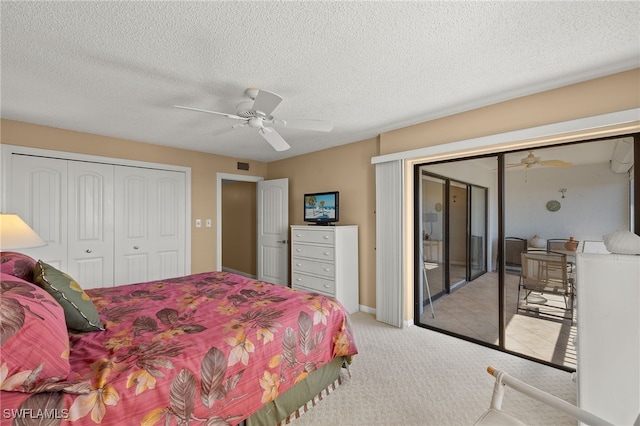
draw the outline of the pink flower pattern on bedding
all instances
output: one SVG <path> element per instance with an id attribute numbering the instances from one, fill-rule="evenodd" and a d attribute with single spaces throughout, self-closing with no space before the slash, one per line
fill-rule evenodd
<path id="1" fill-rule="evenodd" d="M 86 290 L 96 307 L 107 330 L 101 332 L 69 333 L 71 374 L 63 381 L 52 384 L 49 393 L 2 392 L 3 424 L 9 424 L 17 414 L 32 415 L 45 408 L 61 415 L 61 421 L 71 420 L 77 424 L 119 425 L 124 424 L 237 424 L 335 357 L 356 355 L 357 351 L 347 311 L 333 298 L 274 285 L 223 272 L 212 272 L 141 284 Z"/>

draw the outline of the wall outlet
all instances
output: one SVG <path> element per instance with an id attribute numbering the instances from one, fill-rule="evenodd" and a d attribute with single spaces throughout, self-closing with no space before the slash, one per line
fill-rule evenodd
<path id="1" fill-rule="evenodd" d="M 206 219 L 205 225 L 207 228 L 211 228 L 212 227 L 212 223 L 211 219 Z"/>
<path id="2" fill-rule="evenodd" d="M 195 224 L 196 228 L 200 228 L 202 225 L 201 219 L 196 219 Z"/>

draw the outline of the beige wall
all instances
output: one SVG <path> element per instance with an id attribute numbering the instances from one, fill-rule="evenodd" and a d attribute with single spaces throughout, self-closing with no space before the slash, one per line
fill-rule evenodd
<path id="1" fill-rule="evenodd" d="M 290 223 L 296 225 L 303 224 L 303 194 L 313 192 L 324 192 L 336 190 L 340 192 L 340 216 L 338 225 L 359 225 L 359 303 L 375 310 L 375 182 L 374 167 L 371 163 L 371 158 L 378 155 L 378 138 L 374 138 L 309 154 L 269 163 L 267 179 L 289 178 L 289 207 Z"/>
<path id="2" fill-rule="evenodd" d="M 191 273 L 210 271 L 216 269 L 216 243 L 215 226 L 210 228 L 195 228 L 195 218 L 210 219 L 216 224 L 216 172 L 262 176 L 266 176 L 266 163 L 258 162 L 160 146 L 127 140 L 107 137 L 2 119 L 0 131 L 0 143 L 46 149 L 167 164 L 190 167 L 192 175 L 191 212 L 192 216 Z M 237 170 L 238 160 L 250 163 L 250 172 Z"/>
<path id="3" fill-rule="evenodd" d="M 257 276 L 256 259 L 256 182 L 247 182 L 229 181 L 222 184 L 222 221 L 223 225 L 222 236 L 222 266 L 228 268 L 254 276 Z"/>
<path id="4" fill-rule="evenodd" d="M 640 68 L 528 96 L 449 116 L 385 133 L 380 135 L 380 154 L 382 155 L 490 135 L 618 111 L 640 107 Z"/>

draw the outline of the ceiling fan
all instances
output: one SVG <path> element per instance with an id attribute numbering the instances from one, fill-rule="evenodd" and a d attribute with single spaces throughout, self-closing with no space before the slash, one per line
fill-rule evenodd
<path id="1" fill-rule="evenodd" d="M 527 168 L 532 167 L 536 165 L 548 166 L 559 167 L 567 167 L 572 166 L 572 163 L 559 160 L 543 160 L 539 157 L 534 156 L 533 151 L 529 151 L 529 153 L 526 157 L 521 159 L 519 163 L 509 164 L 505 167 L 518 167 L 523 166 Z"/>
<path id="2" fill-rule="evenodd" d="M 264 138 L 276 151 L 283 151 L 288 150 L 290 146 L 272 126 L 281 126 L 296 129 L 326 132 L 332 131 L 333 125 L 330 121 L 323 120 L 301 119 L 279 119 L 271 115 L 283 99 L 278 95 L 268 91 L 255 88 L 249 88 L 244 91 L 247 98 L 237 105 L 236 110 L 236 114 L 225 113 L 178 105 L 173 107 L 189 110 L 224 116 L 228 118 L 241 121 L 242 122 L 231 127 L 235 128 L 247 126 L 258 129 L 258 134 Z"/>

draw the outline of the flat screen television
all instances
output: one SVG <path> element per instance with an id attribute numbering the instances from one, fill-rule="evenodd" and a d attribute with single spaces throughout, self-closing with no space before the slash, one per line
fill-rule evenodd
<path id="1" fill-rule="evenodd" d="M 304 195 L 304 221 L 316 224 L 317 225 L 329 225 L 339 221 L 339 191 L 333 191 L 333 192 L 311 193 Z"/>

